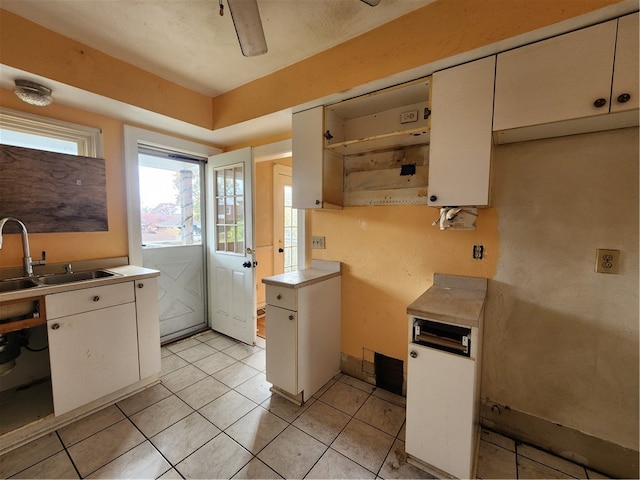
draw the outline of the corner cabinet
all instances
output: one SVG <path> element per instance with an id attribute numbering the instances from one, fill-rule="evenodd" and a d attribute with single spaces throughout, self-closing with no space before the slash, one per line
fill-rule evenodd
<path id="1" fill-rule="evenodd" d="M 492 134 L 493 99 L 495 64 L 495 55 L 434 73 L 432 77 L 432 97 L 431 140 L 429 157 L 428 206 L 485 206 L 489 204 L 489 192 Z"/>
<path id="2" fill-rule="evenodd" d="M 619 128 L 637 123 L 638 95 L 638 13 L 620 18 L 497 54 L 494 128 L 498 143 L 549 137 L 600 130 L 608 128 Z M 531 126 L 547 126 L 523 131 L 517 130 Z M 629 112 L 625 115 L 610 116 L 606 114 Z"/>
<path id="3" fill-rule="evenodd" d="M 343 176 L 343 168 L 342 157 L 330 151 L 324 151 L 324 139 L 322 135 L 324 124 L 324 107 L 320 106 L 311 109 L 293 114 L 292 119 L 292 182 L 294 186 L 293 191 L 292 204 L 294 208 L 303 209 L 332 208 L 341 208 L 342 204 Z"/>

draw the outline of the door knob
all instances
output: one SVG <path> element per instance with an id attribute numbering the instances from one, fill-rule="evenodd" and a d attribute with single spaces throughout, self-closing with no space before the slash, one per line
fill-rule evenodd
<path id="1" fill-rule="evenodd" d="M 284 251 L 284 249 L 283 248 L 279 248 L 278 251 L 279 253 L 283 253 Z"/>
<path id="2" fill-rule="evenodd" d="M 416 351 L 411 351 L 410 353 L 410 357 L 412 358 L 416 358 L 418 356 Z"/>
<path id="3" fill-rule="evenodd" d="M 245 268 L 250 268 L 252 267 L 252 263 L 250 261 L 246 261 L 241 265 Z"/>

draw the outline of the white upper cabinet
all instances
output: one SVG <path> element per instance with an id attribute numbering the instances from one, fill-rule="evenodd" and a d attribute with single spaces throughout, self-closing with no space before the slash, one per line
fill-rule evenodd
<path id="1" fill-rule="evenodd" d="M 489 189 L 492 136 L 493 94 L 494 89 L 495 55 L 435 73 L 432 78 L 432 108 L 428 192 L 430 206 L 483 206 L 489 204 Z"/>
<path id="2" fill-rule="evenodd" d="M 319 208 L 340 208 L 342 204 L 343 168 L 342 157 L 324 149 L 324 106 L 314 108 L 293 114 L 292 119 L 292 182 L 294 186 L 292 196 L 293 207 L 302 209 Z"/>
<path id="3" fill-rule="evenodd" d="M 496 68 L 495 111 L 493 125 L 498 143 L 556 136 L 628 126 L 627 122 L 635 123 L 633 118 L 607 117 L 607 113 L 633 110 L 638 108 L 638 14 L 631 15 L 511 50 L 498 55 Z M 514 129 L 537 126 L 522 132 Z"/>
<path id="4" fill-rule="evenodd" d="M 614 67 L 613 84 L 611 98 L 611 112 L 618 112 L 630 110 L 637 110 L 639 106 L 639 26 L 640 14 L 636 13 L 622 17 L 618 21 L 618 27 Z"/>

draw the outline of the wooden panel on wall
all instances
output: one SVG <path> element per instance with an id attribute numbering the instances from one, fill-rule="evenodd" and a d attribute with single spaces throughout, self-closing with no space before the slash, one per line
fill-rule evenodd
<path id="1" fill-rule="evenodd" d="M 344 156 L 344 206 L 381 205 L 410 205 L 427 204 L 428 165 L 429 151 L 429 145 L 416 145 L 390 150 L 386 150 L 354 155 Z M 402 172 L 403 165 L 409 172 Z"/>
<path id="2" fill-rule="evenodd" d="M 108 231 L 105 165 L 104 159 L 57 153 L 5 145 L 0 145 L 0 218 L 11 216 L 23 221 L 30 233 Z M 7 232 L 19 232 L 11 221 L 5 227 Z"/>

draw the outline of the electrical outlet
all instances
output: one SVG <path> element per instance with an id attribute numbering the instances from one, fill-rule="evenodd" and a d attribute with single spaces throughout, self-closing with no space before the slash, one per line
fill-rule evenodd
<path id="1" fill-rule="evenodd" d="M 323 236 L 312 236 L 311 239 L 311 245 L 312 249 L 325 249 L 325 237 Z"/>
<path id="2" fill-rule="evenodd" d="M 595 271 L 599 273 L 604 273 L 617 274 L 619 266 L 619 258 L 620 252 L 619 250 L 601 249 L 597 249 L 596 262 Z"/>
<path id="3" fill-rule="evenodd" d="M 415 111 L 410 111 L 401 113 L 400 116 L 400 124 L 416 122 L 418 119 L 418 110 L 413 110 Z"/>

